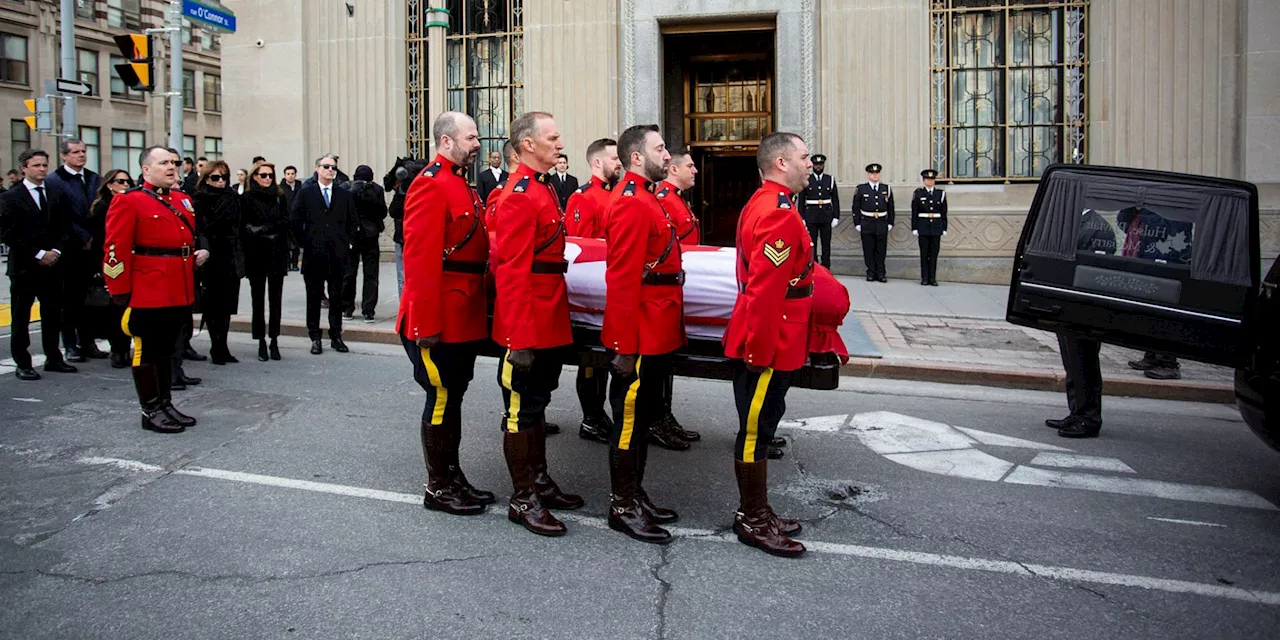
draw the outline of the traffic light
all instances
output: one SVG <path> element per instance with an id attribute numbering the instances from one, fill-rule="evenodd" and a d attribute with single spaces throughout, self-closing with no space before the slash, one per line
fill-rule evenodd
<path id="1" fill-rule="evenodd" d="M 52 103 L 48 98 L 24 99 L 24 105 L 31 115 L 24 118 L 24 120 L 32 130 L 44 132 L 52 132 Z"/>
<path id="2" fill-rule="evenodd" d="M 155 82 L 153 48 L 152 36 L 148 34 L 130 34 L 117 36 L 113 38 L 127 62 L 114 66 L 122 81 L 131 88 L 142 91 L 152 91 L 155 87 Z"/>

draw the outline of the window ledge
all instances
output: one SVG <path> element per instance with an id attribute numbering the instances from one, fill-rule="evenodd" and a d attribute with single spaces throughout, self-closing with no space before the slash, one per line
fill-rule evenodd
<path id="1" fill-rule="evenodd" d="M 0 81 L 0 88 L 6 88 L 27 90 L 31 90 L 31 85 L 27 83 L 21 83 L 6 81 Z"/>

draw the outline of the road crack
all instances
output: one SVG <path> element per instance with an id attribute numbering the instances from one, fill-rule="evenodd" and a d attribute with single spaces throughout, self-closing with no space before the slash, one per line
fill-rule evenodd
<path id="1" fill-rule="evenodd" d="M 240 582 L 248 584 L 263 584 L 321 579 L 357 573 L 370 569 L 386 567 L 430 566 L 501 557 L 506 554 L 498 555 L 480 555 L 429 560 L 385 561 L 365 563 L 358 566 L 315 573 L 273 576 L 259 576 L 243 574 L 227 574 L 209 575 L 180 570 L 164 569 L 113 577 L 84 576 L 73 573 L 51 571 L 40 569 L 0 572 L 0 575 L 12 575 L 33 574 L 56 579 L 95 585 L 112 584 L 153 577 L 177 577 L 212 583 L 225 582 Z"/>
<path id="2" fill-rule="evenodd" d="M 650 570 L 652 576 L 658 583 L 658 592 L 655 607 L 656 622 L 655 635 L 656 640 L 666 640 L 666 608 L 672 584 L 662 577 L 661 572 L 670 565 L 669 550 L 669 545 L 662 545 L 659 550 L 658 562 L 653 565 Z"/>

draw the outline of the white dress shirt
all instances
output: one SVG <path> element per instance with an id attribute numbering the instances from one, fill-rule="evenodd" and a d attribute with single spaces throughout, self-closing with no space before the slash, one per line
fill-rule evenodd
<path id="1" fill-rule="evenodd" d="M 42 188 L 45 192 L 46 204 L 48 201 L 48 190 L 46 186 L 42 184 L 37 185 L 28 179 L 24 179 L 23 183 L 38 209 L 40 206 L 40 194 L 36 188 Z M 36 260 L 41 260 L 47 252 L 46 250 L 38 250 L 36 256 Z M 61 255 L 60 251 L 56 249 L 47 250 Z"/>

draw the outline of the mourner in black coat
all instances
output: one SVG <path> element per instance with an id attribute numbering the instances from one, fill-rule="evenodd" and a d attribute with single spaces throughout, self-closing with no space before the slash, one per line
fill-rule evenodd
<path id="1" fill-rule="evenodd" d="M 360 232 L 353 240 L 353 244 L 344 278 L 342 308 L 345 319 L 354 316 L 357 279 L 361 265 L 364 271 L 361 289 L 361 313 L 367 323 L 373 321 L 378 297 L 380 250 L 380 235 L 384 231 L 388 208 L 383 187 L 373 182 L 373 170 L 365 164 L 356 169 L 353 181 L 347 186 L 354 199 L 359 222 Z"/>
<path id="2" fill-rule="evenodd" d="M 209 250 L 210 256 L 200 270 L 203 293 L 201 313 L 211 341 L 210 359 L 215 365 L 239 362 L 229 352 L 227 342 L 231 317 L 238 307 L 240 280 L 245 274 L 245 259 L 241 242 L 241 196 L 223 182 L 213 183 L 202 178 L 198 183 L 193 198 L 196 211 L 197 233 L 203 246 Z M 221 161 L 213 161 L 207 172 L 221 175 L 230 169 Z"/>
<path id="3" fill-rule="evenodd" d="M 294 199 L 290 214 L 294 234 L 303 252 L 301 269 L 307 289 L 307 322 L 313 355 L 322 353 L 321 338 L 322 334 L 319 322 L 321 303 L 326 286 L 331 303 L 328 314 L 331 345 L 340 353 L 348 350 L 342 339 L 342 312 L 340 302 L 343 298 L 343 281 L 353 241 L 360 233 L 359 219 L 352 193 L 334 183 L 337 172 L 337 160 L 327 155 L 316 162 L 318 179 L 305 185 Z"/>
<path id="4" fill-rule="evenodd" d="M 274 165 L 260 161 L 250 173 L 249 188 L 242 197 L 242 241 L 245 251 L 245 268 L 251 289 L 252 311 L 251 329 L 253 338 L 259 342 L 259 360 L 281 360 L 277 339 L 280 334 L 283 281 L 289 271 L 290 263 L 288 196 L 277 182 Z M 270 344 L 265 343 L 269 336 Z"/>

